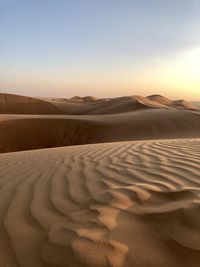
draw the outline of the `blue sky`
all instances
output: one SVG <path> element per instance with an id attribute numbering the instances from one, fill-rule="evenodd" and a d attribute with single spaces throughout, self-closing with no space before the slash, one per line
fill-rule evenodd
<path id="1" fill-rule="evenodd" d="M 94 0 L 16 0 L 0 0 L 0 91 L 30 95 L 53 96 L 60 96 L 69 97 L 75 94 L 82 95 L 108 96 L 138 94 L 145 95 L 153 93 L 159 93 L 174 97 L 188 97 L 192 99 L 200 98 L 200 82 L 197 71 L 200 58 L 200 0 L 194 0 Z"/>

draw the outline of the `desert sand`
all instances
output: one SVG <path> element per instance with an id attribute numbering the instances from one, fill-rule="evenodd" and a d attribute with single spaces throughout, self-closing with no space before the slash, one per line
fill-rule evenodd
<path id="1" fill-rule="evenodd" d="M 199 161 L 200 153 L 200 139 L 178 139 L 174 140 L 124 142 L 87 145 L 1 154 L 0 159 L 0 183 L 1 187 L 0 208 L 0 260 L 1 266 L 43 267 L 48 266 L 112 266 L 116 267 L 149 266 L 195 267 L 199 265 L 200 259 L 200 201 L 199 197 L 200 175 Z"/>
<path id="2" fill-rule="evenodd" d="M 92 97 L 76 97 L 69 99 L 40 99 L 2 94 L 0 98 L 0 245 L 0 266 L 5 267 L 167 267 L 197 267 L 200 263 L 200 115 L 199 108 L 188 102 L 181 100 L 173 101 L 161 96 L 153 95 L 145 98 L 138 96 L 107 99 L 99 99 Z"/>
<path id="3" fill-rule="evenodd" d="M 109 99 L 99 99 L 92 97 L 76 97 L 69 99 L 52 99 L 48 98 L 40 100 L 22 96 L 0 94 L 0 152 L 8 152 L 70 145 L 74 145 L 135 140 L 144 140 L 178 138 L 196 138 L 200 137 L 200 110 L 191 103 L 182 100 L 174 101 L 162 96 L 154 95 L 148 97 L 134 96 L 121 97 Z"/>

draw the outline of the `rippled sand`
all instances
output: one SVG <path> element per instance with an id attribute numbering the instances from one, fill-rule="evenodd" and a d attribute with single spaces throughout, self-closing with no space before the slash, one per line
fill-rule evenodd
<path id="1" fill-rule="evenodd" d="M 170 267 L 198 267 L 200 262 L 200 201 L 199 197 L 200 183 L 200 139 L 177 139 L 171 140 L 125 142 L 87 145 L 2 154 L 0 156 L 0 267 L 44 267 L 48 266 L 59 267 L 105 267 Z"/>

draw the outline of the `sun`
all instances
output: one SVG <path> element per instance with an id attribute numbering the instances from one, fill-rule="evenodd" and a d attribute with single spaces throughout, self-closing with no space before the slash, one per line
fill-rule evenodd
<path id="1" fill-rule="evenodd" d="M 198 81 L 200 82 L 200 48 L 196 48 L 185 52 L 182 58 L 179 60 L 175 66 L 177 69 L 178 73 L 183 74 L 185 74 L 187 78 L 192 80 L 193 82 Z"/>
<path id="2" fill-rule="evenodd" d="M 173 90 L 176 91 L 181 92 L 184 97 L 190 96 L 195 99 L 200 97 L 200 47 L 189 49 L 182 52 L 177 53 L 177 54 L 170 57 L 167 57 L 160 59 L 156 67 L 148 74 L 149 79 L 153 79 L 153 82 L 162 88 L 167 88 L 173 95 Z"/>

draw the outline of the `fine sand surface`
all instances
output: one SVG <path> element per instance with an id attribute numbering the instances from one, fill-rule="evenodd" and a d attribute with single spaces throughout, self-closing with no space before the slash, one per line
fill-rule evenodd
<path id="1" fill-rule="evenodd" d="M 71 145 L 76 145 L 92 143 L 97 143 L 118 141 L 133 140 L 177 138 L 200 138 L 200 113 L 191 111 L 172 109 L 147 109 L 138 111 L 126 112 L 117 114 L 97 115 L 0 115 L 0 152 L 6 152 L 62 146 Z"/>
<path id="2" fill-rule="evenodd" d="M 125 142 L 121 142 L 87 145 L 0 154 L 0 266 L 5 267 L 149 267 L 198 267 L 200 262 L 200 139 L 191 139 L 186 139 Z"/>

